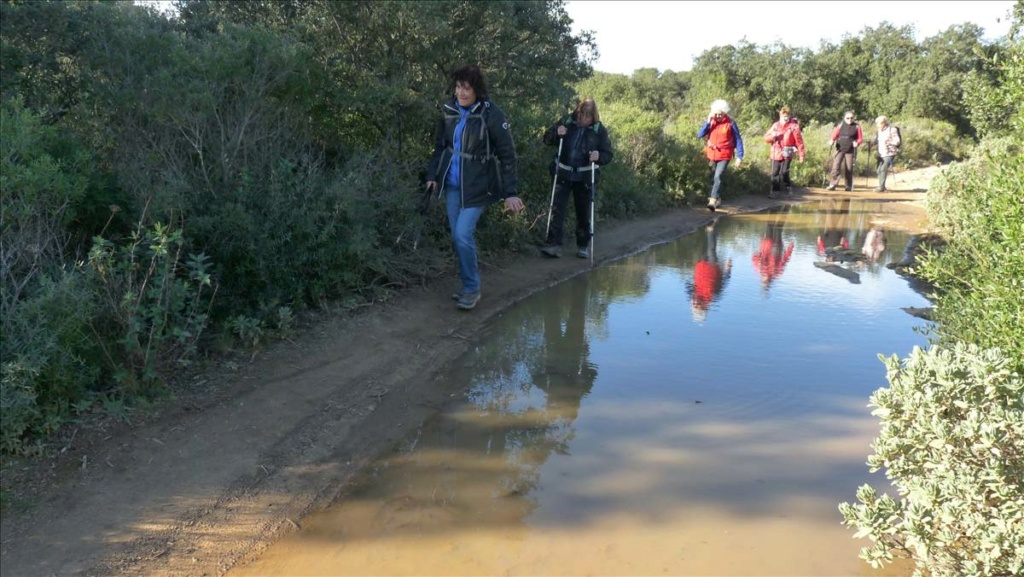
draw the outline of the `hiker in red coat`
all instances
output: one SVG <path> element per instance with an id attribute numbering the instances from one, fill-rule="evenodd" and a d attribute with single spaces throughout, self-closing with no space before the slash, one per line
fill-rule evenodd
<path id="1" fill-rule="evenodd" d="M 716 230 L 717 220 L 706 226 L 707 247 L 705 251 L 694 266 L 693 280 L 686 285 L 690 297 L 693 320 L 699 323 L 703 322 L 713 301 L 719 297 L 731 275 L 732 259 L 728 258 L 723 265 L 719 260 L 717 253 L 717 235 Z"/>
<path id="2" fill-rule="evenodd" d="M 709 116 L 707 120 L 698 131 L 697 138 L 706 139 L 705 148 L 705 154 L 710 164 L 712 184 L 707 206 L 713 212 L 720 204 L 720 193 L 722 177 L 726 167 L 735 154 L 736 158 L 736 167 L 739 167 L 744 156 L 744 147 L 738 126 L 728 115 L 729 107 L 727 102 L 720 99 L 712 103 Z"/>
<path id="3" fill-rule="evenodd" d="M 805 149 L 801 131 L 796 119 L 792 117 L 788 106 L 783 106 L 779 112 L 779 119 L 768 131 L 765 135 L 765 141 L 771 145 L 770 156 L 772 162 L 770 198 L 776 198 L 784 184 L 787 195 L 792 193 L 792 183 L 790 177 L 790 165 L 795 155 L 802 164 L 805 158 Z"/>
<path id="4" fill-rule="evenodd" d="M 784 246 L 782 235 L 785 217 L 781 216 L 769 222 L 766 231 L 759 244 L 759 249 L 752 257 L 752 262 L 755 268 L 760 274 L 762 291 L 767 292 L 772 282 L 781 275 L 793 252 L 794 248 L 793 241 Z"/>

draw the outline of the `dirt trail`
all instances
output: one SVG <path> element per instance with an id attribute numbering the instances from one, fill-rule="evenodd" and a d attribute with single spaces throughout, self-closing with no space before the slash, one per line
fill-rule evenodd
<path id="1" fill-rule="evenodd" d="M 145 574 L 150 575 L 219 575 L 238 563 L 256 557 L 272 540 L 299 527 L 305 515 L 325 506 L 342 494 L 358 469 L 402 437 L 445 400 L 430 384 L 430 377 L 465 350 L 494 316 L 528 295 L 588 269 L 591 263 L 578 258 L 543 259 L 532 252 L 483 268 L 483 298 L 474 312 L 457 311 L 449 297 L 454 282 L 436 281 L 353 316 L 326 319 L 292 339 L 267 348 L 242 367 L 216 369 L 203 377 L 217 386 L 216 399 L 175 407 L 151 422 L 95 441 L 80 440 L 57 457 L 15 468 L 7 463 L 4 484 L 46 481 L 31 492 L 33 507 L 5 512 L 0 537 L 4 576 Z M 706 222 L 713 216 L 705 209 L 680 209 L 651 218 L 617 223 L 597 222 L 596 264 L 677 238 Z M 916 231 L 924 227 L 923 194 L 937 168 L 901 173 L 890 192 L 828 193 L 820 188 L 797 191 L 794 202 L 832 194 L 899 201 L 894 225 Z M 745 196 L 722 205 L 720 214 L 757 211 L 777 203 L 762 196 Z"/>

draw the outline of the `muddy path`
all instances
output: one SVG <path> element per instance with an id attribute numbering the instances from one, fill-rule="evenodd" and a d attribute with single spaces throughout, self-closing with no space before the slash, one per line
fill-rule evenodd
<path id="1" fill-rule="evenodd" d="M 266 348 L 245 363 L 213 368 L 201 378 L 217 392 L 176 404 L 145 423 L 71 441 L 59 455 L 29 462 L 5 462 L 3 487 L 21 503 L 4 511 L 0 540 L 3 575 L 220 575 L 235 565 L 258 556 L 274 539 L 301 526 L 304 516 L 343 496 L 355 473 L 381 451 L 388 449 L 444 402 L 444 394 L 431 385 L 431 376 L 466 350 L 491 319 L 526 296 L 590 268 L 590 261 L 576 258 L 543 259 L 532 251 L 483 266 L 483 298 L 474 312 L 457 311 L 449 297 L 456 275 L 407 291 L 388 302 L 351 315 L 326 318 L 289 339 Z M 679 209 L 642 220 L 597 223 L 595 265 L 689 233 L 713 217 L 706 209 Z M 796 191 L 794 202 L 835 194 L 895 202 L 889 225 L 918 232 L 925 227 L 923 197 L 936 168 L 901 173 L 894 191 L 875 193 L 868 188 L 834 194 L 815 188 Z M 750 195 L 728 201 L 718 212 L 728 214 L 760 210 L 780 202 Z"/>

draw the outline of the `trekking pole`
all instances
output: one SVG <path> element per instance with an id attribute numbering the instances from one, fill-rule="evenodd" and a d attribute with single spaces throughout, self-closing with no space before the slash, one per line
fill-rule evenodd
<path id="1" fill-rule="evenodd" d="M 831 181 L 831 172 L 835 160 L 836 152 L 836 148 L 829 143 L 828 148 L 829 152 L 824 169 L 823 183 L 822 188 L 827 188 Z"/>
<path id="2" fill-rule="evenodd" d="M 865 182 L 864 183 L 864 187 L 867 188 L 869 187 L 869 176 L 866 172 L 864 175 Z M 870 144 L 868 149 L 870 155 Z M 864 163 L 867 164 L 867 162 Z"/>
<path id="3" fill-rule="evenodd" d="M 548 242 L 548 236 L 550 232 L 550 225 L 552 216 L 555 193 L 559 168 L 558 164 L 559 164 L 564 137 L 559 139 L 559 143 L 558 152 L 556 156 L 555 163 L 551 195 L 544 242 Z"/>
<path id="4" fill-rule="evenodd" d="M 591 264 L 593 267 L 594 261 L 594 243 L 595 211 L 595 191 L 596 183 L 595 174 L 596 170 L 595 163 L 591 161 L 591 178 L 590 211 L 590 224 L 589 228 L 590 238 L 590 256 Z"/>

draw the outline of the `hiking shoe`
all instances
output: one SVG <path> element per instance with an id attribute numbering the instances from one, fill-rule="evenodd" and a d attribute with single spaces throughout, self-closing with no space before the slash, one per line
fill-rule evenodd
<path id="1" fill-rule="evenodd" d="M 707 206 L 713 213 L 717 207 L 721 204 L 720 198 L 713 197 L 708 200 Z"/>
<path id="2" fill-rule="evenodd" d="M 787 196 L 792 196 L 793 192 L 792 187 L 787 185 L 785 191 Z"/>
<path id="3" fill-rule="evenodd" d="M 852 191 L 853 189 L 853 187 L 852 186 L 848 186 L 843 190 L 848 191 Z"/>
<path id="4" fill-rule="evenodd" d="M 876 192 L 885 192 L 886 190 L 886 188 L 882 187 L 877 187 L 873 190 Z"/>
<path id="5" fill-rule="evenodd" d="M 547 245 L 541 248 L 541 253 L 545 256 L 551 258 L 559 258 L 561 255 L 561 247 L 557 245 Z"/>
<path id="6" fill-rule="evenodd" d="M 768 198 L 773 199 L 779 198 L 778 197 L 778 191 L 774 190 L 770 190 L 768 194 Z"/>
<path id="7" fill-rule="evenodd" d="M 577 257 L 585 259 L 590 258 L 590 253 L 587 247 L 580 247 L 576 253 Z"/>
<path id="8" fill-rule="evenodd" d="M 833 184 L 829 184 L 826 188 L 827 189 L 825 190 L 832 191 L 836 190 L 837 186 Z"/>
<path id="9" fill-rule="evenodd" d="M 463 295 L 463 293 L 462 289 L 460 289 L 451 294 L 452 301 L 453 300 L 457 301 L 461 299 Z"/>
<path id="10" fill-rule="evenodd" d="M 456 305 L 459 309 L 466 310 L 471 310 L 476 306 L 480 299 L 481 295 L 480 291 L 469 293 L 463 293 L 457 301 Z"/>

